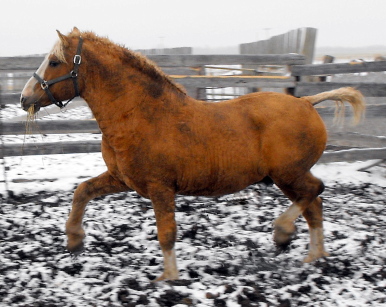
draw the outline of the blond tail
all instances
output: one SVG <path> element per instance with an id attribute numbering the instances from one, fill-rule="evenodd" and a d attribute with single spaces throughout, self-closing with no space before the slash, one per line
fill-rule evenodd
<path id="1" fill-rule="evenodd" d="M 352 106 L 354 115 L 354 123 L 356 124 L 360 122 L 364 115 L 366 106 L 364 98 L 361 92 L 351 87 L 343 87 L 335 90 L 324 92 L 311 96 L 307 96 L 301 97 L 308 100 L 314 105 L 326 100 L 334 100 L 336 103 L 335 119 L 343 118 L 345 105 L 344 104 L 345 101 L 349 103 Z"/>

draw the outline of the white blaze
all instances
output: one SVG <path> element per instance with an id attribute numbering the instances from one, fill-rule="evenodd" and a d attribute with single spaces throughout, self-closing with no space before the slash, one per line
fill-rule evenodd
<path id="1" fill-rule="evenodd" d="M 33 91 L 34 86 L 38 83 L 37 79 L 33 77 L 31 77 L 27 82 L 24 87 L 21 94 L 24 97 L 28 97 L 32 96 L 34 92 Z M 49 60 L 48 61 L 49 53 L 45 58 L 36 72 L 37 74 L 43 78 L 45 71 L 48 66 Z"/>

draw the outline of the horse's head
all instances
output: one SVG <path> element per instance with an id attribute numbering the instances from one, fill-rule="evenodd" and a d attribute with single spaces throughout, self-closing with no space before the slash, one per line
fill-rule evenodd
<path id="1" fill-rule="evenodd" d="M 47 55 L 38 69 L 26 84 L 21 94 L 21 106 L 26 111 L 33 107 L 35 113 L 42 107 L 55 104 L 59 107 L 64 107 L 63 100 L 71 100 L 75 97 L 80 95 L 80 85 L 78 79 L 78 72 L 81 61 L 82 38 L 78 29 L 75 27 L 70 36 L 65 36 L 58 31 L 59 39 L 51 51 Z"/>

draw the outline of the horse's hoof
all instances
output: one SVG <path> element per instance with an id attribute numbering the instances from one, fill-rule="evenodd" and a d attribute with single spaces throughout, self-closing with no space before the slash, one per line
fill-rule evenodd
<path id="1" fill-rule="evenodd" d="M 274 240 L 277 246 L 283 249 L 284 248 L 285 250 L 293 239 L 295 235 L 296 231 L 296 227 L 294 225 L 293 228 L 289 230 L 285 229 L 281 226 L 280 225 L 276 225 L 274 231 Z"/>
<path id="2" fill-rule="evenodd" d="M 67 250 L 72 254 L 75 256 L 77 256 L 83 252 L 84 250 L 83 235 L 80 239 L 80 237 L 75 238 L 77 239 L 70 240 L 70 238 L 67 242 Z"/>
<path id="3" fill-rule="evenodd" d="M 171 275 L 163 273 L 163 274 L 151 282 L 153 282 L 154 283 L 162 281 L 172 281 L 180 279 L 178 278 L 178 274 L 176 275 L 171 274 Z"/>
<path id="4" fill-rule="evenodd" d="M 67 249 L 71 254 L 78 255 L 83 252 L 84 248 L 84 244 L 83 241 L 85 237 L 85 233 L 84 233 L 83 229 L 82 229 L 75 231 L 66 227 L 67 241 Z"/>
<path id="5" fill-rule="evenodd" d="M 285 244 L 279 244 L 275 243 L 275 245 L 276 249 L 274 254 L 276 255 L 274 256 L 277 256 L 288 251 L 289 251 L 290 241 Z"/>
<path id="6" fill-rule="evenodd" d="M 322 251 L 323 252 L 310 254 L 303 260 L 304 263 L 308 263 L 312 262 L 321 258 L 329 257 L 331 255 L 328 252 Z"/>
<path id="7" fill-rule="evenodd" d="M 67 246 L 67 250 L 72 254 L 75 256 L 79 255 L 80 254 L 84 251 L 84 245 L 83 240 L 80 241 L 74 244 L 68 243 Z"/>

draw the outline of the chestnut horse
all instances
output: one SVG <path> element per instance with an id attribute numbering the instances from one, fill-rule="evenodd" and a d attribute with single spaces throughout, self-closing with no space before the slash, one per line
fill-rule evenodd
<path id="1" fill-rule="evenodd" d="M 58 32 L 59 39 L 33 76 L 26 84 L 21 96 L 21 103 L 24 110 L 34 112 L 51 104 L 63 105 L 62 101 L 79 95 L 87 102 L 102 132 L 102 154 L 108 170 L 97 177 L 81 183 L 75 191 L 71 210 L 66 226 L 69 252 L 78 252 L 82 250 L 85 233 L 82 227 L 82 221 L 86 205 L 91 199 L 104 194 L 133 190 L 152 201 L 158 232 L 158 238 L 164 257 L 164 272 L 157 280 L 178 279 L 178 273 L 174 246 L 176 241 L 175 194 L 189 195 L 216 196 L 235 192 L 269 177 L 293 203 L 274 223 L 274 240 L 279 245 L 288 244 L 295 230 L 294 222 L 300 215 L 304 216 L 309 226 L 310 236 L 309 252 L 304 262 L 309 262 L 328 255 L 324 247 L 322 207 L 322 199 L 318 196 L 323 190 L 324 184 L 310 173 L 310 169 L 318 160 L 325 149 L 327 137 L 325 125 L 313 106 L 321 101 L 329 99 L 342 103 L 347 100 L 352 106 L 357 120 L 361 117 L 365 107 L 362 95 L 356 89 L 344 88 L 300 98 L 278 93 L 267 92 L 253 93 L 226 102 L 208 103 L 193 99 L 147 58 L 90 32 L 81 32 L 76 27 L 67 36 Z"/>

